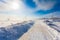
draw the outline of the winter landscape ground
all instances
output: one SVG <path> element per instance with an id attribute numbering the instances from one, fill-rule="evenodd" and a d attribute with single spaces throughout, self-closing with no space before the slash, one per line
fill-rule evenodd
<path id="1" fill-rule="evenodd" d="M 0 27 L 0 40 L 60 40 L 60 19 L 35 19 L 37 20 L 33 20 L 25 21 L 21 23 L 12 24 L 5 27 Z"/>

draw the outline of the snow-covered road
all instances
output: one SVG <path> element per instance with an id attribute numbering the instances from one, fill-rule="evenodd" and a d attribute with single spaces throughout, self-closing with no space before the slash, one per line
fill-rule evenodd
<path id="1" fill-rule="evenodd" d="M 45 23 L 44 24 L 43 20 L 36 20 L 34 26 L 26 33 L 19 39 L 17 40 L 60 40 L 60 33 L 58 32 L 54 29 L 49 26 Z"/>
<path id="2" fill-rule="evenodd" d="M 0 40 L 60 40 L 60 22 L 56 22 L 47 20 L 41 20 L 37 19 L 35 20 L 25 21 L 21 23 L 14 24 L 4 27 L 0 27 Z"/>

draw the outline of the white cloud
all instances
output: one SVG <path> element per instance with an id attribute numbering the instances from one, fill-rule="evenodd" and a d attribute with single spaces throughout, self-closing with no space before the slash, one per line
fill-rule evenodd
<path id="1" fill-rule="evenodd" d="M 1 2 L 0 3 L 0 12 L 2 10 L 6 11 L 7 10 L 15 10 L 16 8 L 16 11 L 19 7 L 19 0 L 3 0 L 7 3 Z"/>
<path id="2" fill-rule="evenodd" d="M 48 18 L 56 17 L 60 18 L 60 12 L 57 11 L 57 12 L 50 13 L 43 16 L 43 17 Z"/>
<path id="3" fill-rule="evenodd" d="M 26 16 L 27 20 L 29 20 L 29 19 L 35 19 L 36 17 L 33 13 L 34 11 L 34 10 L 27 7 L 21 0 L 9 0 L 9 1 L 7 1 L 8 4 L 1 3 L 1 5 L 0 6 L 2 6 L 2 7 L 0 7 L 0 16 L 1 14 L 6 14 L 6 16 L 5 17 L 8 17 L 11 16 L 11 17 L 15 15 L 19 17 L 16 17 L 16 20 L 17 18 L 20 18 L 21 21 L 23 18 L 25 18 Z M 16 2 L 19 1 L 19 9 L 18 10 L 15 10 L 15 8 L 14 8 L 15 6 L 17 7 L 18 6 L 17 4 L 16 5 L 14 3 Z M 15 2 L 13 3 L 14 4 L 14 6 L 10 4 L 12 4 L 12 2 Z M 4 15 L 2 15 L 2 18 Z M 8 14 L 9 16 L 7 16 Z M 17 6 L 16 6 L 17 5 Z M 13 7 L 12 7 L 13 6 Z M 13 9 L 14 9 L 14 10 Z M 2 10 L 2 11 L 1 11 Z M 1 19 L 1 18 L 0 18 Z M 13 18 L 12 19 L 13 19 Z"/>
<path id="4" fill-rule="evenodd" d="M 13 15 L 4 14 L 0 14 L 0 27 L 4 27 L 12 24 L 21 23 L 21 22 L 31 20 L 33 20 L 37 17 L 26 16 L 20 15 L 22 16 L 11 14 Z"/>
<path id="5" fill-rule="evenodd" d="M 8 11 L 16 13 L 15 12 L 17 13 L 18 10 L 18 13 L 22 14 L 25 13 L 30 13 L 34 11 L 30 9 L 20 0 L 7 0 L 6 2 L 8 3 L 0 3 L 0 12 L 5 12 L 7 12 L 5 11 L 10 12 Z M 3 11 L 1 11 L 1 10 L 2 10 Z"/>
<path id="6" fill-rule="evenodd" d="M 50 9 L 55 5 L 56 1 L 49 1 L 45 2 L 44 0 L 40 0 L 42 1 L 40 2 L 37 0 L 33 0 L 35 3 L 37 7 L 37 10 L 49 10 Z"/>

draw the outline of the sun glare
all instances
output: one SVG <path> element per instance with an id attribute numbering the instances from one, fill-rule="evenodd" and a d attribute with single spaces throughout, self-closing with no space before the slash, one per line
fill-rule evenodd
<path id="1" fill-rule="evenodd" d="M 19 9 L 19 3 L 17 2 L 12 2 L 10 6 L 11 8 L 11 9 L 15 10 Z"/>

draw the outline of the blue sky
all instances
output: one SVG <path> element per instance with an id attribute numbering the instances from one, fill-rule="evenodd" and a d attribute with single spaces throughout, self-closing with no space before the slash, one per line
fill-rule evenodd
<path id="1" fill-rule="evenodd" d="M 48 14 L 52 14 L 53 15 L 55 14 L 55 12 L 57 12 L 57 14 L 55 16 L 60 15 L 60 13 L 58 13 L 58 12 L 60 12 L 60 0 L 37 0 L 39 3 L 36 4 L 36 0 L 34 1 L 33 0 L 25 0 L 24 2 L 25 2 L 25 3 L 29 8 L 34 9 L 37 8 L 38 5 L 40 5 L 40 7 L 38 8 L 38 10 L 36 10 L 34 13 L 36 16 L 40 17 L 40 16 L 44 16 Z M 45 3 L 46 3 L 46 4 Z M 45 5 L 44 4 L 45 4 Z M 53 5 L 52 5 L 53 4 Z M 42 6 L 43 5 L 43 6 Z"/>
<path id="2" fill-rule="evenodd" d="M 46 4 L 47 6 L 52 5 L 54 2 L 57 2 L 52 6 L 52 8 L 50 9 L 49 8 L 47 10 L 44 10 L 44 9 L 40 9 L 36 11 L 36 13 L 35 14 L 37 14 L 37 15 L 40 14 L 41 15 L 42 14 L 42 15 L 49 14 L 49 13 L 52 13 L 57 11 L 60 11 L 60 0 L 53 0 L 53 1 L 51 0 L 49 1 L 49 0 L 39 0 L 39 3 L 40 3 L 43 1 L 46 3 L 46 2 L 50 2 L 50 4 L 49 5 Z M 33 2 L 33 0 L 25 0 L 26 5 L 31 8 L 36 8 L 38 6 L 35 4 L 35 2 Z M 51 4 L 51 3 L 53 3 Z M 51 2 L 50 1 L 51 1 Z M 40 6 L 41 6 L 41 5 Z"/>
<path id="3" fill-rule="evenodd" d="M 6 15 L 16 15 L 21 17 L 24 17 L 27 16 L 27 17 L 41 17 L 47 15 L 47 14 L 52 14 L 53 15 L 55 14 L 55 11 L 57 13 L 55 16 L 57 15 L 60 15 L 60 0 L 22 0 L 20 1 L 20 0 L 12 0 L 12 1 L 9 1 L 9 0 L 0 0 L 0 6 L 4 6 L 4 5 L 7 6 L 3 8 L 0 8 L 0 14 L 6 14 Z M 13 8 L 16 8 L 14 7 L 15 5 L 13 6 L 13 8 L 10 8 L 10 6 L 12 7 L 12 6 L 9 4 L 8 3 L 11 3 L 12 1 L 19 1 L 19 3 L 18 4 L 19 4 L 19 9 L 13 9 Z M 7 5 L 3 4 L 3 3 L 8 2 L 8 3 L 6 3 Z M 17 6 L 16 7 L 18 7 L 18 5 L 15 3 Z M 1 11 L 3 9 L 3 11 Z M 7 7 L 7 8 L 6 7 Z M 10 9 L 9 8 L 10 8 Z M 59 13 L 58 13 L 59 12 Z"/>

